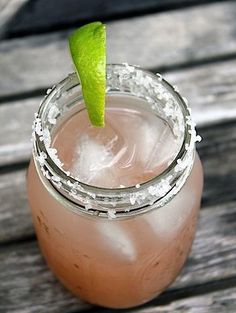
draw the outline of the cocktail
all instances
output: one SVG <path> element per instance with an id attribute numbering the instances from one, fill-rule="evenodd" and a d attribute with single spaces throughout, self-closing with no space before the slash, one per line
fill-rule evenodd
<path id="1" fill-rule="evenodd" d="M 28 193 L 35 229 L 42 252 L 50 268 L 64 285 L 74 294 L 91 303 L 113 308 L 125 308 L 135 306 L 146 302 L 159 294 L 171 284 L 182 268 L 191 248 L 197 220 L 202 190 L 202 167 L 195 149 L 195 142 L 201 139 L 196 133 L 186 101 L 176 90 L 159 75 L 155 75 L 138 67 L 126 64 L 106 64 L 106 89 L 104 93 L 104 100 L 106 104 L 105 125 L 98 127 L 91 126 L 91 110 L 88 118 L 86 99 L 81 81 L 75 73 L 70 75 L 51 90 L 43 101 L 35 118 L 33 130 L 33 154 L 28 173 Z M 95 115 L 95 124 L 102 121 Z"/>

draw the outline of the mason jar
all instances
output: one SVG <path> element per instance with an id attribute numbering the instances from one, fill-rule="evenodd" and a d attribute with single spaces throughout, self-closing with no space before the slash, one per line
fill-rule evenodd
<path id="1" fill-rule="evenodd" d="M 199 140 L 185 99 L 168 83 L 160 75 L 156 75 L 140 68 L 124 64 L 107 65 L 107 95 L 130 95 L 134 98 L 144 100 L 144 109 L 162 118 L 169 125 L 179 143 L 178 151 L 161 173 L 151 179 L 132 186 L 117 188 L 103 188 L 78 181 L 71 173 L 63 168 L 62 163 L 52 142 L 64 121 L 85 108 L 80 84 L 76 74 L 71 74 L 47 93 L 36 114 L 33 129 L 33 153 L 28 172 L 28 196 L 35 229 L 41 250 L 49 267 L 66 288 L 82 299 L 91 303 L 112 308 L 127 308 L 142 304 L 157 296 L 171 284 L 182 269 L 190 250 L 194 236 L 202 192 L 203 178 L 201 162 L 195 150 L 195 142 Z"/>

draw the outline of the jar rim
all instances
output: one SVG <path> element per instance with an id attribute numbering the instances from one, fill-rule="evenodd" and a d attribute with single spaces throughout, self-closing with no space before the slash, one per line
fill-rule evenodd
<path id="1" fill-rule="evenodd" d="M 45 114 L 46 107 L 50 105 L 51 100 L 57 92 L 67 85 L 72 82 L 79 86 L 80 82 L 75 73 L 70 74 L 50 90 L 42 102 L 36 115 L 33 130 L 34 156 L 38 162 L 43 173 L 56 189 L 66 197 L 70 194 L 69 197 L 73 202 L 79 201 L 79 206 L 81 206 L 81 200 L 85 208 L 85 212 L 91 213 L 100 211 L 99 215 L 103 216 L 103 213 L 109 217 L 116 215 L 114 202 L 118 202 L 118 205 L 125 206 L 127 201 L 122 200 L 123 197 L 130 199 L 131 207 L 127 213 L 141 211 L 140 209 L 145 207 L 143 200 L 141 204 L 137 200 L 142 192 L 156 186 L 161 186 L 161 184 L 168 183 L 170 188 L 166 194 L 156 197 L 158 201 L 154 201 L 155 205 L 160 199 L 164 203 L 164 199 L 168 193 L 170 198 L 170 193 L 176 194 L 180 190 L 180 186 L 175 186 L 179 179 L 185 174 L 185 182 L 192 168 L 193 158 L 195 147 L 195 142 L 199 140 L 199 136 L 196 136 L 195 125 L 191 118 L 191 111 L 187 104 L 186 99 L 181 96 L 176 88 L 169 83 L 159 74 L 155 74 L 143 68 L 126 64 L 107 64 L 107 72 L 113 73 L 112 71 L 116 70 L 122 72 L 124 69 L 127 73 L 132 72 L 137 72 L 142 74 L 144 78 L 149 78 L 163 87 L 174 98 L 180 109 L 183 116 L 184 128 L 182 144 L 175 158 L 162 173 L 145 182 L 140 182 L 139 186 L 130 186 L 122 188 L 106 188 L 89 185 L 78 180 L 69 174 L 65 172 L 52 156 L 49 152 L 49 147 L 42 137 L 44 129 L 42 123 L 42 119 Z M 98 202 L 98 209 L 87 208 L 94 205 L 94 201 Z M 174 187 L 166 180 L 169 176 L 174 182 Z M 76 194 L 72 195 L 71 188 L 76 190 Z M 108 200 L 104 207 L 104 199 Z M 128 209 L 117 212 L 123 213 Z M 86 202 L 90 204 L 86 209 Z"/>

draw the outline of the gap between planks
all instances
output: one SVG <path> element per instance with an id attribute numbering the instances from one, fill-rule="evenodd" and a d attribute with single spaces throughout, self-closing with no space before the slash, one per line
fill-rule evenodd
<path id="1" fill-rule="evenodd" d="M 215 313 L 219 312 L 235 313 L 236 301 L 236 277 L 230 277 L 232 278 L 225 279 L 215 282 L 209 282 L 202 285 L 198 285 L 177 290 L 169 291 L 165 292 L 158 297 L 148 303 L 136 308 L 122 310 L 122 313 L 174 313 L 172 312 L 179 313 L 207 313 Z M 121 310 L 115 310 L 98 307 L 90 307 L 78 312 L 83 313 L 117 313 Z M 79 310 L 66 312 L 69 313 L 77 313 Z"/>
<path id="2" fill-rule="evenodd" d="M 15 16 L 16 14 L 29 0 L 0 0 L 0 38 L 4 37 L 8 29 L 8 26 L 10 22 Z"/>
<path id="3" fill-rule="evenodd" d="M 173 84 L 178 86 L 181 94 L 187 98 L 193 111 L 193 117 L 199 128 L 210 124 L 212 128 L 217 123 L 234 120 L 236 117 L 236 93 L 235 89 L 236 79 L 236 59 L 233 60 L 199 66 L 200 67 L 167 72 L 164 77 Z M 33 97 L 26 99 L 3 103 L 0 106 L 0 166 L 24 162 L 29 159 L 31 152 L 31 129 L 34 113 L 38 108 L 42 97 Z"/>
<path id="4" fill-rule="evenodd" d="M 235 248 L 236 210 L 236 201 L 219 206 L 211 207 L 201 211 L 199 223 L 196 236 L 191 253 L 185 266 L 181 274 L 176 281 L 164 294 L 147 304 L 147 308 L 162 305 L 167 305 L 177 302 L 186 297 L 198 296 L 236 286 L 236 271 L 235 264 L 236 252 Z M 32 241 L 6 246 L 0 250 L 0 311 L 5 312 L 20 312 L 27 308 L 27 312 L 32 313 L 37 309 L 39 313 L 50 313 L 48 312 L 62 313 L 75 310 L 84 312 L 90 307 L 82 303 L 67 292 L 60 286 L 52 274 L 47 268 L 38 249 L 37 243 Z M 142 309 L 138 307 L 137 312 Z M 97 312 L 96 307 L 93 312 Z"/>
<path id="5" fill-rule="evenodd" d="M 62 30 L 69 27 L 78 27 L 91 21 L 97 20 L 108 21 L 126 18 L 131 18 L 135 16 L 141 16 L 157 12 L 170 11 L 182 9 L 193 6 L 202 5 L 219 2 L 221 0 L 158 0 L 146 0 L 145 2 L 141 0 L 135 0 L 135 6 L 132 0 L 121 0 L 118 2 L 112 2 L 108 0 L 99 1 L 97 0 L 85 1 L 67 0 L 67 5 L 64 4 L 64 0 L 58 0 L 56 5 L 52 2 L 48 1 L 43 3 L 40 1 L 29 2 L 23 9 L 19 11 L 15 19 L 8 24 L 7 33 L 5 34 L 5 38 L 12 38 L 31 35 L 37 33 L 46 33 L 48 32 Z M 47 13 L 50 12 L 50 17 L 48 18 Z"/>
<path id="6" fill-rule="evenodd" d="M 236 124 L 233 120 L 232 122 L 222 123 L 217 124 L 214 128 L 209 126 L 200 128 L 200 133 L 205 139 L 198 146 L 198 151 L 203 162 L 205 177 L 205 184 L 202 201 L 204 207 L 236 200 L 235 190 L 236 180 L 236 171 L 235 167 L 236 161 Z M 5 242 L 19 239 L 33 234 L 33 229 L 28 207 L 25 182 L 26 178 L 26 171 L 21 169 L 17 170 L 15 167 L 13 171 L 0 175 L 0 198 L 2 204 L 0 208 L 0 242 Z"/>
<path id="7" fill-rule="evenodd" d="M 197 62 L 206 59 L 223 57 L 235 53 L 236 49 L 236 40 L 235 31 L 236 27 L 235 18 L 236 5 L 235 1 L 230 1 L 200 6 L 183 10 L 155 14 L 108 23 L 107 28 L 108 62 L 126 62 L 141 65 L 146 68 L 155 68 L 175 66 L 186 63 Z M 0 96 L 4 96 L 41 89 L 59 81 L 73 69 L 67 46 L 68 30 L 51 34 L 32 36 L 25 38 L 5 41 L 0 43 L 0 71 L 3 79 L 0 83 Z"/>
<path id="8" fill-rule="evenodd" d="M 177 293 L 166 292 L 150 302 L 140 307 L 122 310 L 123 313 L 174 313 L 213 313 L 235 313 L 236 303 L 236 296 L 235 277 L 217 282 L 219 284 L 210 282 L 205 284 L 184 289 L 180 289 Z M 121 310 L 114 310 L 97 307 L 92 307 L 79 312 L 82 313 L 117 313 Z M 206 293 L 201 291 L 207 287 L 209 288 Z M 66 312 L 69 313 L 78 313 L 78 311 L 79 310 Z"/>

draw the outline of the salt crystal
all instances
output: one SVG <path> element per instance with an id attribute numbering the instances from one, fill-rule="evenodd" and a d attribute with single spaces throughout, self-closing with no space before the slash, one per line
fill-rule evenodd
<path id="1" fill-rule="evenodd" d="M 73 187 L 73 183 L 69 180 L 66 181 L 68 182 L 66 182 L 68 186 L 69 187 Z"/>
<path id="2" fill-rule="evenodd" d="M 175 167 L 175 172 L 178 172 L 183 170 L 187 167 L 189 162 L 188 158 L 187 158 L 183 160 L 179 159 L 177 161 L 177 165 Z"/>
<path id="3" fill-rule="evenodd" d="M 85 210 L 88 211 L 90 209 L 92 209 L 92 207 L 91 203 L 87 202 L 85 205 Z"/>
<path id="4" fill-rule="evenodd" d="M 116 210 L 114 209 L 108 209 L 107 213 L 108 215 L 108 219 L 111 219 L 116 218 Z"/>
<path id="5" fill-rule="evenodd" d="M 43 129 L 42 134 L 43 132 L 42 136 L 44 143 L 46 147 L 50 147 L 51 141 L 51 137 L 50 132 L 48 128 L 44 128 L 46 129 Z"/>
<path id="6" fill-rule="evenodd" d="M 149 88 L 152 83 L 152 78 L 148 76 L 146 76 L 143 81 L 143 86 L 147 88 Z"/>
<path id="7" fill-rule="evenodd" d="M 166 193 L 171 189 L 171 186 L 169 182 L 169 178 L 165 179 L 162 179 L 161 182 L 161 188 L 165 194 Z"/>
<path id="8" fill-rule="evenodd" d="M 60 112 L 60 110 L 56 107 L 58 106 L 53 105 L 50 109 L 48 113 L 48 119 L 49 123 L 54 124 L 56 124 L 56 118 Z"/>
<path id="9" fill-rule="evenodd" d="M 141 71 L 137 71 L 136 74 L 137 83 L 140 85 L 143 85 L 143 81 L 144 81 L 143 75 Z"/>
<path id="10" fill-rule="evenodd" d="M 158 96 L 158 98 L 160 101 L 163 100 L 163 96 L 162 93 L 159 93 Z"/>
<path id="11" fill-rule="evenodd" d="M 45 170 L 43 166 L 41 166 L 41 170 L 43 175 L 48 179 L 50 179 L 50 175 L 48 170 Z"/>
<path id="12" fill-rule="evenodd" d="M 77 193 L 77 191 L 76 190 L 72 188 L 69 193 L 71 196 L 75 196 Z"/>
<path id="13" fill-rule="evenodd" d="M 201 142 L 202 138 L 200 135 L 197 135 L 195 138 L 195 142 Z"/>
<path id="14" fill-rule="evenodd" d="M 162 81 L 163 78 L 161 74 L 157 73 L 156 74 L 157 78 L 158 76 L 159 81 Z"/>
<path id="15" fill-rule="evenodd" d="M 55 182 L 54 186 L 55 185 L 59 190 L 62 186 L 62 183 L 60 182 Z"/>
<path id="16" fill-rule="evenodd" d="M 192 126 L 190 127 L 195 127 L 196 125 L 197 124 L 193 121 L 189 119 L 189 120 L 186 121 L 186 124 Z"/>
<path id="17" fill-rule="evenodd" d="M 149 205 L 151 206 L 155 203 L 156 199 L 154 198 L 149 201 Z"/>
<path id="18" fill-rule="evenodd" d="M 194 128 L 190 128 L 192 129 L 188 130 L 189 135 L 190 133 L 195 139 L 196 135 L 196 130 Z"/>
<path id="19" fill-rule="evenodd" d="M 36 118 L 33 125 L 33 128 L 35 132 L 38 136 L 40 136 L 44 133 L 42 131 L 41 120 L 40 118 Z"/>
<path id="20" fill-rule="evenodd" d="M 43 166 L 47 157 L 47 156 L 44 152 L 40 152 L 38 156 L 36 156 L 36 160 L 40 163 L 41 166 Z"/>
<path id="21" fill-rule="evenodd" d="M 175 84 L 173 87 L 175 92 L 179 93 L 179 89 Z"/>
<path id="22" fill-rule="evenodd" d="M 54 174 L 51 178 L 51 180 L 53 180 L 55 182 L 60 182 L 60 180 L 61 180 L 59 176 L 55 175 Z"/>
<path id="23" fill-rule="evenodd" d="M 96 199 L 96 194 L 92 193 L 89 193 L 92 198 L 95 199 Z"/>
<path id="24" fill-rule="evenodd" d="M 62 167 L 63 165 L 63 164 L 60 160 L 57 155 L 57 150 L 54 148 L 48 148 L 47 151 L 48 149 L 48 154 L 49 154 L 51 158 L 57 166 Z"/>
<path id="25" fill-rule="evenodd" d="M 157 187 L 155 186 L 149 186 L 148 189 L 149 194 L 154 196 L 155 195 L 157 191 Z"/>
<path id="26" fill-rule="evenodd" d="M 124 64 L 123 62 L 123 64 L 128 71 L 130 72 L 134 72 L 135 69 L 134 66 L 132 66 L 125 62 Z"/>
<path id="27" fill-rule="evenodd" d="M 174 109 L 172 105 L 168 103 L 166 103 L 165 107 L 163 109 L 164 112 L 167 117 L 173 117 L 174 113 Z"/>
<path id="28" fill-rule="evenodd" d="M 190 148 L 189 144 L 186 143 L 185 145 L 185 149 L 187 152 Z"/>
<path id="29" fill-rule="evenodd" d="M 130 201 L 131 205 L 134 205 L 136 201 L 136 196 L 135 195 L 131 195 L 130 197 Z"/>

